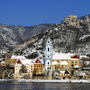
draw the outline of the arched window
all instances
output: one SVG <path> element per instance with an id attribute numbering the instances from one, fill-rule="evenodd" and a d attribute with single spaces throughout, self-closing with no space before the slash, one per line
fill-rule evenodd
<path id="1" fill-rule="evenodd" d="M 49 47 L 48 50 L 49 52 Z"/>
<path id="2" fill-rule="evenodd" d="M 49 61 L 48 64 L 49 66 Z"/>

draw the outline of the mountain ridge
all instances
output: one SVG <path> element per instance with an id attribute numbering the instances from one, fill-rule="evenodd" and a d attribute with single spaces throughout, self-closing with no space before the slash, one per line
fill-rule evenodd
<path id="1" fill-rule="evenodd" d="M 90 42 L 89 44 L 90 38 L 90 15 L 87 15 L 83 17 L 79 18 L 77 18 L 77 16 L 70 15 L 69 17 L 65 17 L 63 21 L 59 24 L 56 24 L 52 25 L 46 29 L 44 30 L 40 29 L 41 31 L 39 34 L 38 32 L 36 36 L 35 34 L 34 36 L 35 32 L 32 37 L 29 41 L 25 40 L 25 42 L 23 42 L 20 46 L 19 43 L 17 47 L 13 49 L 13 54 L 22 55 L 26 56 L 28 58 L 44 58 L 45 52 L 45 43 L 49 36 L 51 38 L 53 46 L 53 51 L 56 52 L 69 53 L 67 52 L 74 53 L 78 53 L 87 54 L 85 53 L 89 54 L 90 48 L 89 49 L 90 45 Z M 22 30 L 25 31 L 25 28 L 27 28 L 27 32 L 28 31 L 28 27 L 27 27 L 23 28 L 22 26 L 18 26 L 14 27 L 17 28 L 14 30 L 19 30 L 20 32 L 17 33 L 23 32 L 22 31 Z M 23 39 L 22 35 L 21 37 L 19 37 L 19 39 Z M 38 31 L 37 29 L 37 25 L 35 26 L 36 30 L 37 31 Z M 18 32 L 17 31 L 13 31 L 16 33 Z M 33 31 L 33 26 L 31 27 L 32 29 Z M 9 29 L 11 30 L 11 29 L 13 26 Z M 42 27 L 43 29 L 43 24 Z M 22 34 L 23 36 L 23 33 L 21 33 Z M 34 56 L 36 55 L 37 57 Z M 5 30 L 5 27 L 4 28 Z"/>
<path id="2" fill-rule="evenodd" d="M 33 58 L 34 55 L 34 57 L 35 58 L 44 58 L 45 52 L 45 43 L 48 38 L 49 37 L 50 37 L 53 45 L 53 50 L 54 52 L 71 53 L 75 53 L 86 54 L 90 54 L 90 42 L 89 44 L 90 38 L 90 18 L 87 14 L 87 17 L 86 15 L 84 19 L 77 18 L 77 16 L 72 16 L 72 15 L 68 17 L 63 20 L 60 24 L 56 24 L 46 30 L 39 35 L 38 34 L 37 40 L 32 43 L 29 43 L 26 48 L 23 48 L 23 50 L 15 52 L 14 54 L 15 54 L 19 55 L 18 54 L 26 56 L 28 58 Z M 34 54 L 36 54 L 37 57 L 35 57 Z"/>
<path id="3" fill-rule="evenodd" d="M 1 23 L 0 24 L 0 54 L 4 54 L 11 51 L 18 45 L 26 41 L 31 39 L 33 37 L 37 35 L 45 30 L 53 25 L 54 24 L 43 24 L 32 26 L 28 26 L 24 27 L 19 25 L 20 26 L 8 25 L 10 26 L 6 25 L 5 25 Z"/>

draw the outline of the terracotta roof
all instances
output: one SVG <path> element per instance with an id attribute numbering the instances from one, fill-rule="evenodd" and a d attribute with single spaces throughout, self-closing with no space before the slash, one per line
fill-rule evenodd
<path id="1" fill-rule="evenodd" d="M 43 63 L 41 61 L 37 59 L 35 62 L 36 63 Z"/>
<path id="2" fill-rule="evenodd" d="M 19 58 L 17 61 L 17 64 L 21 64 L 21 62 Z"/>
<path id="3" fill-rule="evenodd" d="M 33 63 L 34 63 L 33 60 L 28 59 L 24 60 L 17 59 L 16 65 L 17 64 L 29 65 Z"/>
<path id="4" fill-rule="evenodd" d="M 77 59 L 75 58 L 79 59 L 79 55 L 75 54 L 76 55 L 72 55 L 71 58 L 75 59 L 73 58 Z"/>

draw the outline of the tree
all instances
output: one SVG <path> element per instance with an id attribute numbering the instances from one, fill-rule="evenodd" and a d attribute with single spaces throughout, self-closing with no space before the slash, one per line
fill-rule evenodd
<path id="1" fill-rule="evenodd" d="M 19 73 L 27 73 L 27 69 L 25 65 L 22 65 L 21 69 L 20 69 Z"/>
<path id="2" fill-rule="evenodd" d="M 29 59 L 33 59 L 37 57 L 38 57 L 38 53 L 36 52 L 35 52 L 30 55 L 26 57 Z"/>
<path id="3" fill-rule="evenodd" d="M 29 75 L 24 75 L 25 80 L 26 79 L 30 79 L 30 75 L 28 74 Z"/>

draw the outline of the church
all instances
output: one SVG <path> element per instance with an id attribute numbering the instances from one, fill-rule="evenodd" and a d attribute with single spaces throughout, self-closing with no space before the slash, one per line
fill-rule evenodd
<path id="1" fill-rule="evenodd" d="M 51 59 L 52 61 L 52 44 L 50 39 L 49 37 L 46 43 L 45 54 L 45 70 L 49 70 L 50 68 L 50 66 L 52 62 Z"/>
<path id="2" fill-rule="evenodd" d="M 66 53 L 53 53 L 53 48 L 52 43 L 50 38 L 48 38 L 46 42 L 45 53 L 45 58 L 44 65 L 45 63 L 44 68 L 44 70 L 47 71 L 53 71 L 60 70 L 58 71 L 63 70 L 70 70 L 76 67 L 77 65 L 78 67 L 76 68 L 80 68 L 81 67 L 80 58 L 79 60 L 79 55 L 78 54 Z"/>

